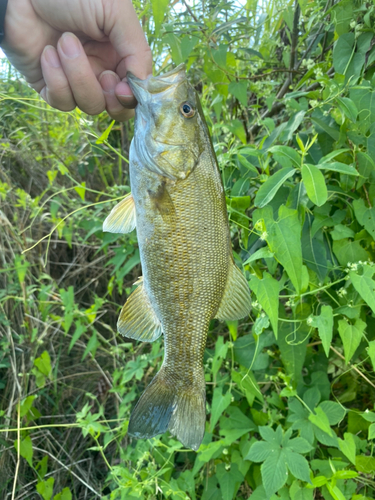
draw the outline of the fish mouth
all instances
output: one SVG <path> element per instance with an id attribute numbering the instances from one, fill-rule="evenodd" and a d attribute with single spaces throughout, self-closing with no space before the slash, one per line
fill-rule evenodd
<path id="1" fill-rule="evenodd" d="M 151 75 L 143 80 L 138 78 L 130 72 L 127 73 L 127 81 L 137 100 L 140 103 L 144 102 L 148 94 L 156 94 L 161 93 L 173 87 L 175 87 L 186 81 L 186 66 L 183 62 L 175 68 L 159 76 L 155 77 Z"/>

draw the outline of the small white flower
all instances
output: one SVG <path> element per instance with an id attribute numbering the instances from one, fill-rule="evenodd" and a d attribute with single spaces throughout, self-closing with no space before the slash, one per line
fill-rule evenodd
<path id="1" fill-rule="evenodd" d="M 261 241 L 262 239 L 263 241 L 267 239 L 268 235 L 268 233 L 264 231 L 261 235 L 260 237 Z"/>

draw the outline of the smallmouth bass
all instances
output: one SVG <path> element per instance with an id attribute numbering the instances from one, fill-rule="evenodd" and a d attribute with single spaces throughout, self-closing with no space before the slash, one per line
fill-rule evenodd
<path id="1" fill-rule="evenodd" d="M 118 322 L 118 332 L 127 337 L 151 342 L 164 334 L 165 354 L 162 366 L 140 398 L 131 414 L 128 433 L 137 438 L 148 438 L 169 431 L 187 447 L 197 450 L 203 439 L 205 428 L 205 387 L 203 359 L 210 319 L 233 320 L 246 316 L 250 311 L 251 304 L 249 287 L 243 275 L 233 261 L 224 189 L 216 158 L 197 93 L 188 82 L 184 64 L 175 69 L 163 75 L 142 80 L 128 74 L 128 81 L 137 100 L 134 134 L 130 149 L 130 175 L 131 193 L 114 208 L 104 223 L 103 230 L 118 233 L 126 233 L 136 228 L 143 275 L 122 309 Z"/>

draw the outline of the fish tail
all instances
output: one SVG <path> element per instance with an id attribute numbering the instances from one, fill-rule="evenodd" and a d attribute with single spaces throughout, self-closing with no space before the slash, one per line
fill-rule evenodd
<path id="1" fill-rule="evenodd" d="M 166 370 L 162 367 L 140 398 L 131 415 L 128 432 L 133 437 L 146 439 L 168 431 L 187 447 L 197 451 L 203 439 L 205 428 L 205 387 L 203 371 L 195 379 L 193 383 L 184 383 L 176 377 L 166 375 Z"/>

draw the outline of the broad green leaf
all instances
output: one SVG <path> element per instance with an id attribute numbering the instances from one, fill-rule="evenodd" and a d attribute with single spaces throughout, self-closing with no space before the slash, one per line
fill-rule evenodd
<path id="1" fill-rule="evenodd" d="M 51 364 L 51 360 L 48 352 L 44 351 L 40 356 L 34 360 L 34 364 L 38 369 L 41 373 L 47 377 L 50 375 L 52 369 Z"/>
<path id="2" fill-rule="evenodd" d="M 375 282 L 372 278 L 375 272 L 375 268 L 368 265 L 363 265 L 362 268 L 363 272 L 360 274 L 356 271 L 350 271 L 349 274 L 350 279 L 354 287 L 361 297 L 372 310 L 375 314 Z"/>
<path id="3" fill-rule="evenodd" d="M 20 416 L 23 417 L 28 413 L 32 406 L 33 401 L 34 401 L 37 396 L 33 395 L 25 398 L 22 402 L 20 408 Z"/>
<path id="4" fill-rule="evenodd" d="M 24 255 L 16 255 L 14 260 L 14 264 L 16 269 L 17 275 L 19 282 L 22 285 L 24 283 L 28 267 L 30 266 L 30 263 L 26 260 Z"/>
<path id="5" fill-rule="evenodd" d="M 53 500 L 72 500 L 72 494 L 69 488 L 67 487 L 65 487 L 60 493 L 56 494 L 53 498 Z"/>
<path id="6" fill-rule="evenodd" d="M 366 134 L 375 120 L 375 93 L 374 91 L 366 80 L 363 80 L 361 84 L 354 87 L 350 89 L 350 97 L 356 106 L 358 110 L 358 121 L 362 134 Z"/>
<path id="7" fill-rule="evenodd" d="M 268 457 L 262 465 L 261 468 L 261 473 L 264 487 L 268 498 L 273 494 L 279 491 L 284 485 L 288 477 L 288 473 L 286 463 L 286 458 L 284 452 L 280 450 L 275 450 L 274 452 L 270 453 Z"/>
<path id="8" fill-rule="evenodd" d="M 228 472 L 226 469 L 226 463 L 222 463 L 217 465 L 216 470 L 216 475 L 218 479 L 223 500 L 231 500 L 233 499 L 236 487 L 236 484 L 241 484 L 244 479 L 243 475 L 241 473 L 238 469 L 238 465 L 236 463 L 232 463 Z"/>
<path id="9" fill-rule="evenodd" d="M 344 75 L 352 57 L 354 54 L 354 49 L 355 37 L 354 33 L 345 33 L 339 37 L 334 47 L 333 54 L 333 64 L 336 72 L 340 74 Z"/>
<path id="10" fill-rule="evenodd" d="M 375 473 L 375 457 L 369 456 L 360 455 L 356 456 L 356 463 L 355 461 L 356 469 L 360 472 L 362 472 L 366 474 L 371 474 Z"/>
<path id="11" fill-rule="evenodd" d="M 210 426 L 211 430 L 213 430 L 220 417 L 229 405 L 231 401 L 231 394 L 228 390 L 224 396 L 222 393 L 222 387 L 216 387 L 214 391 L 212 403 L 211 414 Z"/>
<path id="12" fill-rule="evenodd" d="M 315 272 L 318 276 L 320 281 L 323 282 L 328 272 L 327 258 L 326 247 L 325 247 L 321 233 L 313 234 L 312 229 L 314 222 L 310 214 L 306 214 L 305 221 L 303 226 L 301 244 L 302 242 L 302 253 L 304 262 L 308 268 Z"/>
<path id="13" fill-rule="evenodd" d="M 155 26 L 155 35 L 158 35 L 160 30 L 161 25 L 164 19 L 165 14 L 166 14 L 169 2 L 169 0 L 151 0 L 151 2 L 153 14 Z"/>
<path id="14" fill-rule="evenodd" d="M 296 478 L 309 483 L 310 481 L 310 473 L 309 466 L 307 460 L 303 456 L 288 449 L 284 449 L 284 452 L 288 468 L 290 471 Z"/>
<path id="15" fill-rule="evenodd" d="M 234 81 L 230 83 L 228 87 L 228 91 L 237 98 L 240 103 L 245 107 L 247 106 L 247 84 L 243 81 L 236 82 Z"/>
<path id="16" fill-rule="evenodd" d="M 368 430 L 368 437 L 369 441 L 371 439 L 375 439 L 375 423 L 371 424 Z"/>
<path id="17" fill-rule="evenodd" d="M 46 480 L 41 481 L 37 483 L 36 488 L 39 494 L 42 496 L 43 500 L 50 500 L 52 496 L 53 493 L 54 479 L 55 478 L 51 477 Z"/>
<path id="18" fill-rule="evenodd" d="M 277 221 L 274 221 L 272 207 L 266 207 L 261 210 L 256 210 L 253 214 L 254 223 L 263 218 L 266 230 L 266 240 L 277 261 L 281 263 L 285 269 L 298 294 L 300 293 L 302 286 L 302 259 L 301 236 L 301 224 L 296 210 L 292 210 L 282 205 L 279 209 L 279 217 Z"/>
<path id="19" fill-rule="evenodd" d="M 313 203 L 318 206 L 322 206 L 327 200 L 328 194 L 324 176 L 316 166 L 309 164 L 304 164 L 301 169 L 303 182 L 304 182 L 308 196 Z"/>
<path id="20" fill-rule="evenodd" d="M 360 241 L 351 241 L 347 239 L 341 239 L 343 240 L 334 241 L 332 246 L 334 254 L 335 254 L 341 266 L 345 266 L 349 263 L 358 262 L 359 260 L 366 261 L 369 257 L 368 252 L 360 245 Z"/>
<path id="21" fill-rule="evenodd" d="M 355 123 L 358 113 L 358 111 L 356 106 L 352 100 L 348 98 L 342 97 L 337 97 L 336 99 L 338 103 L 340 109 L 351 122 Z"/>
<path id="22" fill-rule="evenodd" d="M 353 230 L 348 227 L 341 224 L 335 226 L 333 231 L 330 233 L 333 240 L 338 240 L 348 238 L 354 238 L 355 234 Z"/>
<path id="23" fill-rule="evenodd" d="M 339 320 L 338 325 L 338 330 L 344 346 L 345 362 L 349 363 L 360 343 L 363 337 L 363 333 L 366 327 L 366 323 L 360 319 L 357 319 L 354 325 L 344 320 Z"/>
<path id="24" fill-rule="evenodd" d="M 273 256 L 272 252 L 267 248 L 262 248 L 258 250 L 247 259 L 243 264 L 244 265 L 245 265 L 260 259 L 272 258 Z"/>
<path id="25" fill-rule="evenodd" d="M 291 147 L 287 146 L 281 146 L 277 145 L 270 148 L 268 152 L 273 154 L 276 160 L 280 163 L 285 167 L 287 167 L 291 165 L 297 168 L 301 167 L 301 157 L 299 153 Z M 286 159 L 288 164 L 284 164 L 284 162 L 282 162 L 282 158 Z"/>
<path id="26" fill-rule="evenodd" d="M 261 462 L 267 459 L 271 453 L 275 453 L 276 451 L 281 449 L 274 443 L 271 443 L 263 441 L 258 441 L 253 444 L 250 449 L 245 459 L 255 462 Z"/>
<path id="27" fill-rule="evenodd" d="M 310 328 L 306 326 L 306 323 L 301 325 L 281 322 L 279 326 L 279 333 L 277 343 L 279 347 L 283 364 L 288 374 L 293 376 L 293 380 L 297 385 L 302 376 L 302 369 L 306 355 L 307 345 L 309 338 L 309 332 Z"/>
<path id="28" fill-rule="evenodd" d="M 323 411 L 327 417 L 330 425 L 336 425 L 344 419 L 346 412 L 345 408 L 340 404 L 333 401 L 323 401 L 319 406 Z"/>
<path id="29" fill-rule="evenodd" d="M 296 131 L 303 121 L 306 111 L 301 110 L 291 116 L 284 129 L 281 136 L 281 140 L 286 142 L 292 139 L 293 137 L 294 132 Z"/>
<path id="30" fill-rule="evenodd" d="M 327 163 L 331 161 L 331 160 L 344 153 L 351 152 L 351 150 L 347 148 L 343 148 L 341 149 L 336 149 L 332 151 L 320 159 L 318 165 L 317 164 L 318 168 L 320 164 Z"/>
<path id="31" fill-rule="evenodd" d="M 320 429 L 326 433 L 330 436 L 332 436 L 333 435 L 327 415 L 326 415 L 323 410 L 320 406 L 315 409 L 315 414 L 311 413 L 308 418 L 308 419 Z"/>
<path id="32" fill-rule="evenodd" d="M 353 434 L 349 433 L 344 433 L 344 440 L 343 440 L 339 438 L 338 440 L 339 444 L 339 448 L 346 457 L 355 465 L 356 461 L 356 446 Z"/>
<path id="33" fill-rule="evenodd" d="M 257 299 L 268 316 L 271 322 L 275 337 L 277 340 L 278 332 L 278 320 L 279 298 L 279 290 L 280 286 L 278 281 L 273 278 L 270 274 L 265 272 L 262 281 L 254 275 L 249 283 L 250 289 L 256 294 Z"/>
<path id="34" fill-rule="evenodd" d="M 338 172 L 344 174 L 354 176 L 358 176 L 359 174 L 355 168 L 353 166 L 349 165 L 339 162 L 328 162 L 326 163 L 319 163 L 317 166 L 318 169 L 334 171 L 334 172 Z"/>
<path id="35" fill-rule="evenodd" d="M 357 190 L 360 189 L 370 176 L 375 169 L 375 163 L 373 159 L 366 153 L 362 152 L 358 152 L 356 156 L 357 160 L 358 168 L 359 173 L 362 177 L 358 179 L 357 184 Z"/>
<path id="36" fill-rule="evenodd" d="M 364 216 L 367 210 L 367 208 L 363 199 L 361 198 L 357 200 L 354 200 L 352 204 L 354 209 L 354 212 L 358 222 L 363 226 L 364 226 Z"/>
<path id="37" fill-rule="evenodd" d="M 287 448 L 296 453 L 307 453 L 312 450 L 312 446 L 306 439 L 299 437 L 289 440 L 289 441 L 286 447 Z"/>
<path id="38" fill-rule="evenodd" d="M 373 368 L 374 372 L 375 370 L 375 340 L 373 340 L 369 342 L 369 345 L 367 349 L 367 352 L 370 358 Z"/>
<path id="39" fill-rule="evenodd" d="M 32 463 L 33 455 L 33 450 L 32 441 L 30 436 L 26 436 L 25 438 L 21 440 L 20 447 L 20 455 L 24 458 L 25 458 L 28 463 L 32 468 L 33 466 L 33 461 Z M 14 443 L 15 449 L 18 450 L 19 441 L 17 439 Z"/>
<path id="40" fill-rule="evenodd" d="M 268 179 L 260 188 L 258 191 L 254 201 L 255 206 L 261 208 L 265 206 L 273 199 L 277 192 L 284 183 L 288 178 L 295 174 L 296 170 L 290 167 L 282 169 L 278 171 L 270 177 Z"/>
<path id="41" fill-rule="evenodd" d="M 330 348 L 333 332 L 333 311 L 331 306 L 322 306 L 320 316 L 311 316 L 311 326 L 318 328 L 319 337 L 321 338 L 324 350 L 327 357 L 329 356 Z"/>

